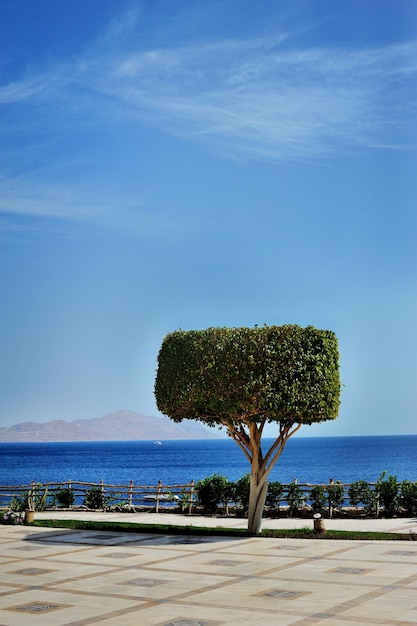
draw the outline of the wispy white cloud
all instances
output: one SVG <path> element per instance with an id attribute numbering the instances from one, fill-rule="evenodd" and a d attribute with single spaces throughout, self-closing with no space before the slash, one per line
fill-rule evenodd
<path id="1" fill-rule="evenodd" d="M 0 87 L 0 105 L 4 105 L 27 101 L 39 95 L 42 91 L 44 87 L 44 77 L 38 77 L 40 78 L 29 79 L 22 81 L 10 83 Z"/>
<path id="2" fill-rule="evenodd" d="M 401 146 L 402 140 L 392 134 L 393 125 L 400 128 L 408 123 L 414 107 L 410 94 L 411 86 L 406 83 L 416 71 L 417 47 L 415 43 L 376 50 L 351 51 L 319 50 L 290 50 L 258 41 L 226 42 L 222 45 L 195 47 L 178 50 L 160 50 L 133 56 L 127 55 L 110 69 L 110 80 L 95 83 L 98 92 L 121 99 L 141 117 L 166 130 L 188 138 L 210 141 L 238 158 L 255 158 L 277 161 L 298 158 L 312 158 L 343 153 L 353 148 L 388 145 Z M 390 91 L 394 83 L 397 90 Z"/>
<path id="3" fill-rule="evenodd" d="M 135 203 L 123 198 L 109 197 L 102 191 L 93 185 L 88 186 L 72 184 L 52 183 L 18 178 L 0 181 L 1 196 L 0 203 L 0 231 L 9 238 L 19 234 L 41 233 L 49 235 L 72 238 L 81 235 L 76 225 L 99 224 L 103 230 L 116 230 L 140 236 L 158 238 L 175 237 L 187 235 L 195 231 L 195 225 L 191 224 L 177 223 L 174 218 L 146 211 L 139 202 Z M 74 229 L 68 229 L 68 223 L 74 223 Z M 51 228 L 51 219 L 56 225 Z"/>
<path id="4" fill-rule="evenodd" d="M 131 35 L 124 40 L 124 32 L 132 30 L 138 15 L 133 11 L 124 16 L 82 57 L 0 87 L 0 106 L 6 111 L 9 121 L 0 131 L 0 135 L 9 139 L 12 131 L 20 137 L 14 156 L 16 162 L 16 152 L 33 151 L 36 133 L 53 125 L 57 134 L 100 126 L 100 132 L 107 133 L 107 125 L 146 123 L 185 140 L 203 143 L 222 157 L 245 160 L 254 159 L 274 163 L 298 159 L 324 159 L 357 150 L 382 147 L 405 148 L 406 128 L 415 121 L 414 98 L 417 64 L 417 42 L 363 49 L 309 48 L 296 47 L 288 33 L 242 40 L 230 39 L 176 46 L 143 49 Z M 39 187 L 35 175 L 28 184 L 0 181 L 3 199 L 0 212 L 99 222 L 108 222 L 121 211 L 131 216 L 141 213 L 131 207 L 99 200 L 95 195 L 60 184 Z M 30 128 L 32 144 L 21 139 Z M 151 219 L 143 213 L 142 217 L 152 231 Z"/>
<path id="5" fill-rule="evenodd" d="M 230 156 L 277 161 L 294 158 L 311 158 L 340 153 L 353 148 L 395 144 L 392 128 L 409 122 L 414 104 L 410 97 L 417 66 L 417 46 L 415 42 L 376 49 L 353 50 L 327 49 L 292 49 L 285 35 L 272 39 L 229 40 L 180 48 L 116 51 L 100 47 L 67 67 L 60 67 L 43 76 L 34 77 L 21 83 L 3 86 L 0 90 L 0 103 L 18 102 L 32 104 L 40 101 L 54 103 L 56 114 L 72 116 L 73 106 L 79 111 L 94 110 L 96 116 L 130 116 L 185 138 L 209 142 Z"/>

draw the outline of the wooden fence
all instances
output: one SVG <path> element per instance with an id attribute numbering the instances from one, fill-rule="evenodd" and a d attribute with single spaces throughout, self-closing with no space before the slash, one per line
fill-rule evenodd
<path id="1" fill-rule="evenodd" d="M 60 483 L 45 483 L 39 484 L 34 481 L 30 484 L 15 486 L 0 486 L 0 507 L 7 507 L 15 499 L 24 500 L 29 490 L 34 490 L 39 494 L 47 490 L 46 508 L 63 508 L 56 504 L 59 500 L 59 493 L 67 489 L 71 491 L 74 497 L 74 502 L 72 508 L 82 507 L 88 493 L 95 489 L 101 496 L 95 499 L 101 502 L 102 506 L 94 508 L 113 508 L 117 507 L 122 510 L 133 511 L 138 507 L 151 506 L 157 513 L 161 504 L 168 506 L 180 506 L 183 511 L 191 512 L 195 499 L 195 489 L 194 480 L 187 484 L 164 486 L 161 481 L 156 485 L 135 485 L 133 481 L 126 485 L 120 485 L 106 484 L 102 481 L 95 483 L 68 480 Z"/>
<path id="2" fill-rule="evenodd" d="M 163 485 L 161 481 L 156 485 L 136 485 L 132 480 L 126 485 L 106 484 L 102 481 L 94 483 L 69 480 L 61 483 L 45 483 L 41 485 L 35 481 L 30 484 L 15 486 L 0 486 L 0 508 L 8 507 L 13 499 L 24 499 L 30 489 L 37 489 L 38 493 L 47 489 L 46 508 L 50 509 L 65 508 L 58 504 L 58 494 L 63 490 L 71 490 L 74 497 L 73 505 L 68 508 L 90 508 L 125 511 L 129 512 L 146 507 L 158 512 L 161 506 L 174 510 L 179 508 L 183 512 L 191 513 L 195 508 L 197 501 L 194 480 L 187 484 L 175 485 Z M 301 499 L 297 511 L 309 510 L 308 502 L 311 502 L 311 492 L 314 487 L 319 486 L 326 490 L 334 484 L 343 489 L 343 506 L 349 506 L 349 497 L 348 493 L 350 484 L 344 484 L 334 483 L 331 478 L 329 483 L 319 485 L 307 483 L 302 484 L 294 480 L 292 484 L 282 484 L 283 490 L 278 502 L 276 508 L 290 509 L 290 493 L 295 484 L 300 490 Z M 91 490 L 99 491 L 101 497 L 99 506 L 89 507 L 85 506 L 86 497 Z M 227 512 L 229 505 L 234 506 L 234 502 L 225 503 L 221 502 Z M 332 516 L 332 507 L 328 506 L 328 516 Z M 369 487 L 374 487 L 374 483 L 369 483 Z"/>

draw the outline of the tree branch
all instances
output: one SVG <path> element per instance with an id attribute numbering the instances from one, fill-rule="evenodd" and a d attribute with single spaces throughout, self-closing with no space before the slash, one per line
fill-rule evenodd
<path id="1" fill-rule="evenodd" d="M 265 458 L 262 469 L 265 471 L 265 474 L 267 477 L 274 466 L 276 462 L 281 455 L 287 441 L 294 433 L 298 431 L 302 424 L 298 423 L 299 424 L 292 425 L 280 427 L 280 434 L 271 447 L 268 451 Z"/>
<path id="2" fill-rule="evenodd" d="M 238 431 L 234 425 L 230 424 L 226 424 L 229 434 L 231 437 L 239 446 L 244 453 L 250 464 L 252 464 L 252 456 L 250 447 L 247 445 L 247 441 L 248 437 L 242 437 L 242 433 Z M 243 433 L 245 435 L 247 433 Z"/>

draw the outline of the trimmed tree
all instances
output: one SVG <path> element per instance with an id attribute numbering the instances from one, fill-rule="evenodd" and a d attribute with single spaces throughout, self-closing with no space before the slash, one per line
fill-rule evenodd
<path id="1" fill-rule="evenodd" d="M 339 358 L 337 340 L 334 332 L 295 325 L 248 328 L 209 328 L 205 330 L 179 331 L 168 334 L 163 341 L 158 357 L 158 367 L 155 385 L 155 397 L 159 410 L 177 422 L 187 419 L 203 421 L 207 426 L 223 426 L 240 447 L 251 464 L 248 531 L 257 534 L 261 528 L 262 516 L 268 484 L 268 475 L 282 452 L 287 441 L 301 426 L 337 418 L 340 400 Z M 260 440 L 266 423 L 276 423 L 277 436 L 272 446 L 264 454 Z"/>

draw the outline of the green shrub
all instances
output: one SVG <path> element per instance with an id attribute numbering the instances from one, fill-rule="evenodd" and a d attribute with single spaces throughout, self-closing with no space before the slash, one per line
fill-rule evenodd
<path id="1" fill-rule="evenodd" d="M 225 476 L 215 474 L 210 477 L 207 477 L 197 482 L 195 488 L 197 496 L 197 502 L 204 507 L 205 512 L 212 514 L 215 514 L 220 504 L 228 501 L 228 494 L 230 490 L 230 484 Z"/>
<path id="2" fill-rule="evenodd" d="M 392 516 L 399 512 L 400 502 L 399 485 L 396 476 L 390 476 L 385 480 L 378 481 L 379 495 L 379 501 L 384 510 L 385 515 Z"/>
<path id="3" fill-rule="evenodd" d="M 325 508 L 326 504 L 326 499 L 324 487 L 320 485 L 315 485 L 311 490 L 309 499 L 312 507 L 313 513 L 318 513 L 322 514 Z"/>
<path id="4" fill-rule="evenodd" d="M 280 504 L 283 494 L 283 485 L 277 481 L 273 481 L 268 484 L 268 489 L 265 504 L 279 514 L 280 508 Z"/>
<path id="5" fill-rule="evenodd" d="M 326 487 L 328 508 L 329 512 L 329 517 L 333 517 L 332 516 L 333 509 L 339 509 L 342 507 L 344 500 L 344 489 L 339 480 L 335 482 L 331 483 Z"/>
<path id="6" fill-rule="evenodd" d="M 372 495 L 372 490 L 368 482 L 363 480 L 359 480 L 349 485 L 348 491 L 349 501 L 352 506 L 356 507 L 361 504 L 365 506 L 370 502 Z"/>
<path id="7" fill-rule="evenodd" d="M 223 503 L 226 514 L 228 514 L 228 506 L 230 502 L 235 502 L 236 500 L 236 484 L 232 482 L 227 482 L 224 489 L 223 494 Z"/>
<path id="8" fill-rule="evenodd" d="M 369 485 L 369 491 L 364 492 L 364 510 L 367 515 L 378 516 L 380 511 L 381 498 L 384 487 L 382 487 L 383 480 L 386 474 L 386 471 L 383 471 L 379 477 L 373 488 L 373 490 Z"/>
<path id="9" fill-rule="evenodd" d="M 28 508 L 27 503 L 27 494 L 20 497 L 19 496 L 15 496 L 10 500 L 9 504 L 9 508 L 14 512 L 21 512 Z"/>
<path id="10" fill-rule="evenodd" d="M 67 508 L 71 507 L 74 503 L 75 497 L 72 489 L 68 487 L 66 488 L 60 488 L 55 492 L 54 497 L 55 502 L 59 505 Z"/>
<path id="11" fill-rule="evenodd" d="M 105 509 L 107 501 L 101 488 L 97 487 L 92 487 L 86 492 L 83 503 L 87 508 L 95 510 L 98 509 Z"/>
<path id="12" fill-rule="evenodd" d="M 241 508 L 244 515 L 246 515 L 248 511 L 249 504 L 250 484 L 250 475 L 246 474 L 238 480 L 235 484 L 234 493 L 235 491 L 235 501 L 237 506 Z"/>
<path id="13" fill-rule="evenodd" d="M 15 512 L 20 512 L 29 509 L 43 512 L 48 504 L 47 497 L 48 499 L 48 487 L 44 486 L 40 483 L 36 483 L 24 494 L 19 497 L 17 496 L 12 498 L 9 505 L 11 510 Z"/>
<path id="14" fill-rule="evenodd" d="M 296 515 L 299 509 L 304 504 L 304 498 L 302 490 L 300 486 L 296 482 L 292 482 L 292 483 L 288 485 L 286 498 L 289 508 L 289 514 L 291 518 Z"/>
<path id="15" fill-rule="evenodd" d="M 417 482 L 411 482 L 407 480 L 403 480 L 399 487 L 399 501 L 400 505 L 408 515 L 413 516 L 417 515 Z"/>

